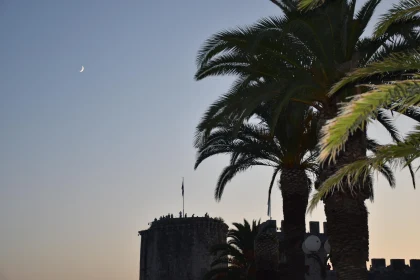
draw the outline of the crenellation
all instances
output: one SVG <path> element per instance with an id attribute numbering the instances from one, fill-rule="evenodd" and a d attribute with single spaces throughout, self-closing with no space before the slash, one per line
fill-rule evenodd
<path id="1" fill-rule="evenodd" d="M 225 243 L 229 227 L 219 218 L 210 218 L 207 213 L 204 217 L 191 216 L 189 219 L 185 217 L 177 218 L 167 214 L 165 218 L 151 222 L 149 229 L 138 232 L 141 237 L 140 280 L 156 280 L 160 279 L 177 280 L 201 280 L 203 275 L 210 269 L 212 263 L 217 256 L 211 255 L 209 250 L 212 245 Z M 420 260 L 416 259 L 409 260 L 409 266 L 404 259 L 391 259 L 387 267 L 385 259 L 372 259 L 372 265 L 369 271 L 370 279 L 381 279 L 382 275 L 393 277 L 400 275 L 420 275 Z M 317 235 L 323 245 L 328 238 L 327 233 L 327 223 L 323 223 L 323 233 L 320 232 L 320 222 L 311 221 L 307 235 Z M 319 264 L 312 259 L 306 258 L 308 269 L 307 280 L 321 280 Z M 321 247 L 317 254 L 324 260 L 327 256 L 326 251 Z M 334 271 L 327 271 L 327 279 L 336 279 Z M 282 231 L 277 232 L 280 242 L 285 237 Z"/>
<path id="2" fill-rule="evenodd" d="M 200 224 L 208 224 L 218 226 L 216 225 L 221 225 L 225 224 L 221 220 L 217 218 L 203 217 L 193 217 L 189 218 L 165 218 L 158 220 L 155 219 L 154 221 L 150 223 L 150 228 L 161 226 L 167 226 L 173 224 L 190 226 Z"/>
<path id="3" fill-rule="evenodd" d="M 369 271 L 369 280 L 390 279 L 420 279 L 420 260 L 414 259 L 409 260 L 410 265 L 406 265 L 406 260 L 402 259 L 390 259 L 388 267 L 386 264 L 386 260 L 383 258 L 372 258 L 371 261 L 371 265 Z M 309 223 L 310 227 L 309 232 L 305 235 L 315 235 L 319 237 L 322 243 L 328 239 L 328 234 L 327 223 L 323 222 L 324 233 L 319 232 L 319 223 L 316 221 L 310 221 Z M 310 273 L 310 275 L 306 275 L 306 279 L 320 279 L 318 273 Z M 335 272 L 329 270 L 327 278 L 332 280 L 336 279 Z M 312 268 L 319 268 L 315 262 L 314 264 L 309 264 L 310 268 L 309 271 L 316 271 Z M 279 238 L 283 238 L 282 232 L 278 232 Z"/>

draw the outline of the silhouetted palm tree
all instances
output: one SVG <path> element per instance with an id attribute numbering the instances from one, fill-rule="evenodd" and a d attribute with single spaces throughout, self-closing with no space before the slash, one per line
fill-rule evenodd
<path id="1" fill-rule="evenodd" d="M 251 225 L 245 218 L 243 223 L 233 223 L 235 228 L 228 231 L 227 239 L 227 243 L 223 244 L 217 244 L 211 248 L 211 252 L 218 255 L 218 257 L 212 264 L 212 268 L 204 277 L 205 280 L 214 280 L 218 279 L 233 280 L 248 279 L 250 280 L 255 279 L 254 241 L 258 233 L 258 229 L 261 222 L 253 220 Z"/>
<path id="2" fill-rule="evenodd" d="M 268 105 L 257 109 L 255 117 L 258 122 L 247 122 L 242 125 L 237 135 L 233 134 L 233 127 L 228 119 L 215 128 L 204 143 L 197 140 L 198 154 L 196 164 L 196 169 L 201 162 L 209 157 L 220 154 L 229 154 L 231 158 L 230 164 L 223 170 L 219 178 L 215 192 L 215 199 L 220 201 L 226 185 L 235 175 L 254 166 L 268 166 L 274 169 L 273 175 L 269 187 L 269 202 L 270 200 L 271 192 L 276 176 L 280 173 L 279 187 L 282 193 L 284 222 L 283 227 L 285 239 L 285 252 L 290 274 L 292 279 L 298 279 L 304 276 L 304 257 L 300 245 L 303 241 L 305 233 L 305 216 L 311 183 L 306 173 L 312 177 L 316 177 L 318 167 L 316 159 L 318 155 L 316 148 L 318 116 L 315 110 L 293 102 L 288 109 L 283 111 L 275 130 L 272 133 L 266 121 L 271 118 L 271 111 Z M 385 176 L 392 186 L 394 186 L 394 179 L 389 167 L 385 165 L 378 170 Z M 374 140 L 368 140 L 368 148 L 374 152 L 380 147 Z"/>
<path id="3" fill-rule="evenodd" d="M 377 118 L 386 108 L 409 116 L 420 123 L 420 74 L 420 49 L 410 51 L 393 54 L 381 61 L 371 63 L 362 68 L 356 69 L 332 87 L 328 95 L 332 96 L 348 85 L 358 83 L 372 76 L 383 75 L 391 73 L 405 73 L 406 79 L 378 84 L 371 84 L 367 85 L 363 83 L 360 87 L 364 87 L 368 91 L 357 95 L 349 102 L 344 104 L 340 109 L 339 113 L 322 131 L 320 161 L 324 161 L 331 156 L 333 160 L 343 147 L 349 136 L 357 130 L 364 127 L 369 120 Z M 311 202 L 311 209 L 321 197 L 333 190 L 334 187 L 339 187 L 344 177 L 353 180 L 366 177 L 372 167 L 379 167 L 388 162 L 408 167 L 414 159 L 420 157 L 420 124 L 404 139 L 400 138 L 397 143 L 382 147 L 377 153 L 367 158 L 356 161 L 346 165 L 325 181 L 320 191 Z M 404 21 L 420 13 L 420 0 L 402 0 L 386 13 L 380 17 L 380 21 L 376 26 L 374 33 L 376 37 L 383 36 L 389 26 L 395 22 Z"/>
<path id="4" fill-rule="evenodd" d="M 230 91 L 211 106 L 198 126 L 201 138 L 206 139 L 211 133 L 212 129 L 227 117 L 235 120 L 234 131 L 238 131 L 245 119 L 249 118 L 257 107 L 268 101 L 275 101 L 277 105 L 269 125 L 275 127 L 280 113 L 289 101 L 308 104 L 319 111 L 321 126 L 338 114 L 338 105 L 348 97 L 357 94 L 359 89 L 352 85 L 343 88 L 332 97 L 328 93 L 331 86 L 356 68 L 381 60 L 393 52 L 413 49 L 418 43 L 418 19 L 411 18 L 389 25 L 385 34 L 377 38 L 361 37 L 380 0 L 368 0 L 356 14 L 355 11 L 356 1 L 335 0 L 326 2 L 318 8 L 304 12 L 298 12 L 295 1 L 276 1 L 287 16 L 264 19 L 252 26 L 219 33 L 210 38 L 199 52 L 198 60 L 199 68 L 195 78 L 200 79 L 214 75 L 236 74 L 238 78 Z M 372 188 L 370 180 L 350 183 L 344 179 L 342 191 L 329 194 L 323 197 L 329 230 L 330 242 L 332 246 L 332 261 L 340 279 L 363 279 L 367 278 L 366 265 L 368 258 L 368 227 L 365 200 L 370 197 Z M 321 184 L 342 166 L 349 163 L 366 157 L 367 143 L 366 130 L 362 129 L 355 132 L 346 142 L 345 151 L 338 156 L 334 164 L 325 164 L 321 170 L 317 186 Z M 363 82 L 374 82 L 397 78 L 394 74 L 371 76 Z M 387 127 L 392 134 L 394 130 L 389 125 L 389 116 L 383 114 L 377 119 Z M 356 185 L 355 189 L 349 185 Z"/>
<path id="5" fill-rule="evenodd" d="M 226 185 L 235 175 L 254 166 L 271 166 L 274 170 L 269 187 L 269 202 L 270 200 L 271 192 L 276 176 L 280 173 L 279 187 L 282 194 L 284 223 L 283 227 L 285 239 L 288 245 L 285 252 L 293 279 L 304 279 L 305 258 L 300 246 L 304 239 L 305 233 L 305 217 L 311 184 L 308 174 L 315 178 L 318 167 L 316 160 L 317 156 L 316 148 L 317 138 L 317 113 L 305 105 L 297 104 L 290 104 L 289 108 L 281 113 L 279 122 L 272 132 L 267 123 L 271 118 L 272 110 L 268 104 L 257 109 L 255 116 L 259 122 L 257 124 L 250 122 L 244 123 L 236 136 L 233 132 L 234 127 L 228 118 L 211 132 L 210 136 L 203 142 L 197 138 L 196 145 L 198 152 L 195 168 L 204 160 L 214 155 L 221 154 L 229 154 L 231 158 L 230 163 L 222 172 L 219 178 L 215 192 L 215 199 L 220 200 Z M 277 249 L 278 245 L 272 245 Z"/>

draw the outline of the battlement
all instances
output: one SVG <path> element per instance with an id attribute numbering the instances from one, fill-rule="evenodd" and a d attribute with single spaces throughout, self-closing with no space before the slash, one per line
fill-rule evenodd
<path id="1" fill-rule="evenodd" d="M 175 227 L 197 227 L 204 226 L 229 228 L 222 219 L 218 218 L 204 217 L 190 217 L 184 218 L 165 218 L 158 220 L 153 221 L 150 225 L 149 230 L 160 228 Z"/>
<path id="2" fill-rule="evenodd" d="M 382 258 L 372 258 L 371 261 L 371 266 L 370 270 L 399 270 L 403 270 L 409 268 L 417 270 L 420 270 L 420 260 L 418 259 L 410 259 L 409 261 L 409 265 L 407 264 L 405 259 L 390 259 L 390 263 L 387 267 L 386 263 L 386 259 Z"/>
<path id="3" fill-rule="evenodd" d="M 327 235 L 327 222 L 323 222 L 323 232 L 320 231 L 320 222 L 316 221 L 310 221 L 309 224 L 309 232 L 307 232 L 308 234 L 319 235 Z M 282 219 L 280 228 L 277 229 L 281 231 L 282 231 L 284 221 Z"/>

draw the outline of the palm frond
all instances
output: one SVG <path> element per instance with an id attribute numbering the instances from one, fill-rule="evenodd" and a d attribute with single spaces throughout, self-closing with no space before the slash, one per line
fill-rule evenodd
<path id="1" fill-rule="evenodd" d="M 392 54 L 387 58 L 382 61 L 372 63 L 367 66 L 363 68 L 360 68 L 354 71 L 341 80 L 332 87 L 328 94 L 330 96 L 337 92 L 346 85 L 368 77 L 389 72 L 416 71 L 420 68 L 420 54 L 419 49 L 418 50 L 405 53 Z"/>
<path id="2" fill-rule="evenodd" d="M 326 64 L 331 61 L 331 55 L 326 50 L 327 45 L 323 44 L 322 37 L 319 32 L 314 26 L 311 22 L 306 20 L 301 17 L 298 17 L 289 21 L 283 28 L 284 32 L 292 34 L 296 37 L 313 53 L 317 53 L 319 61 L 323 61 L 324 67 L 328 65 Z"/>
<path id="3" fill-rule="evenodd" d="M 377 171 L 383 175 L 386 179 L 391 188 L 395 188 L 396 184 L 396 182 L 394 174 L 392 169 L 389 165 L 385 164 L 381 166 L 380 165 Z"/>
<path id="4" fill-rule="evenodd" d="M 394 140 L 394 142 L 398 143 L 402 142 L 402 138 L 394 124 L 392 118 L 388 116 L 387 112 L 383 109 L 379 109 L 378 112 L 377 116 L 377 120 L 383 125 L 390 134 L 392 139 Z M 412 165 L 407 157 L 403 159 L 407 162 L 407 167 L 409 170 L 412 180 L 413 186 L 415 186 L 415 177 Z M 408 111 L 404 108 L 401 108 L 401 106 L 398 107 L 402 109 L 401 111 L 404 115 Z M 413 107 L 409 107 L 410 113 L 407 114 L 409 115 L 414 115 L 413 110 L 412 112 Z"/>
<path id="5" fill-rule="evenodd" d="M 370 174 L 371 170 L 371 166 L 367 160 L 358 160 L 341 168 L 334 174 L 327 179 L 313 196 L 309 204 L 308 213 L 311 213 L 315 208 L 318 203 L 327 195 L 336 191 L 343 191 L 342 186 L 345 179 L 348 183 L 357 181 L 355 179 L 361 179 L 366 180 Z M 355 193 L 355 188 L 350 190 Z M 353 183 L 348 185 L 353 186 Z"/>
<path id="6" fill-rule="evenodd" d="M 368 65 L 374 62 L 379 62 L 385 60 L 394 54 L 402 53 L 415 50 L 418 48 L 419 34 L 416 30 L 420 25 L 420 18 L 416 18 L 402 23 L 395 23 L 390 26 L 386 36 L 385 35 L 378 38 L 364 38 L 365 44 L 359 45 L 358 50 L 364 54 L 365 54 L 361 65 Z M 386 72 L 380 75 L 385 78 L 388 74 L 393 74 L 393 72 Z M 414 31 L 415 35 L 412 34 Z"/>
<path id="7" fill-rule="evenodd" d="M 251 38 L 259 31 L 250 27 L 247 26 L 243 27 L 238 27 L 234 29 L 230 30 L 225 30 L 217 33 L 208 39 L 200 49 L 197 56 L 196 61 L 197 65 L 200 67 L 206 63 L 213 58 L 224 52 L 231 52 L 231 51 L 240 53 L 244 51 L 248 46 L 249 38 Z"/>
<path id="8" fill-rule="evenodd" d="M 342 167 L 332 176 L 327 179 L 314 195 L 310 203 L 308 210 L 308 212 L 312 212 L 315 208 L 318 202 L 327 195 L 335 191 L 342 191 L 342 185 L 347 179 L 348 186 L 350 186 L 352 192 L 357 191 L 353 188 L 357 185 L 350 183 L 352 182 L 356 182 L 360 180 L 364 181 L 368 177 L 372 170 L 385 171 L 386 173 L 387 165 L 385 164 L 389 163 L 395 166 L 406 167 L 416 159 L 420 157 L 420 126 L 418 126 L 415 131 L 409 134 L 403 142 L 383 146 L 376 151 L 375 155 L 351 163 Z M 412 178 L 414 178 L 412 169 L 410 172 L 412 174 Z M 414 179 L 413 180 L 413 186 L 416 187 Z M 389 181 L 389 178 L 386 179 L 392 184 L 393 180 Z"/>
<path id="9" fill-rule="evenodd" d="M 361 32 L 359 36 L 362 34 L 370 21 L 378 5 L 380 4 L 381 0 L 368 0 L 370 1 L 366 1 L 357 13 L 355 19 L 358 23 L 360 25 L 359 28 L 359 32 Z"/>
<path id="10" fill-rule="evenodd" d="M 394 188 L 396 183 L 394 174 L 392 168 L 387 164 L 385 164 L 381 166 L 378 166 L 376 170 L 384 176 L 387 180 L 389 184 L 392 188 Z M 375 154 L 380 150 L 383 146 L 376 142 L 375 140 L 368 138 L 367 141 L 367 149 Z"/>
<path id="11" fill-rule="evenodd" d="M 329 121 L 322 129 L 321 133 L 320 148 L 320 158 L 321 162 L 325 161 L 327 158 L 334 159 L 345 143 L 350 135 L 358 129 L 364 127 L 369 118 L 376 115 L 379 108 L 385 107 L 391 104 L 396 103 L 403 105 L 402 112 L 406 108 L 420 103 L 420 80 L 406 80 L 404 81 L 398 81 L 394 83 L 375 86 L 371 91 L 357 96 L 344 106 L 340 110 L 338 117 Z"/>
<path id="12" fill-rule="evenodd" d="M 271 207 L 271 194 L 272 190 L 275 180 L 275 179 L 277 175 L 280 170 L 279 168 L 275 168 L 270 182 L 268 193 L 268 207 Z"/>
<path id="13" fill-rule="evenodd" d="M 292 0 L 270 0 L 271 2 L 277 6 L 282 10 L 284 14 L 287 14 L 293 11 L 296 11 L 297 9 L 297 5 L 296 1 Z"/>
<path id="14" fill-rule="evenodd" d="M 235 133 L 239 131 L 241 125 L 264 101 L 273 99 L 284 90 L 286 81 L 278 81 L 271 83 L 259 83 L 247 85 L 245 86 L 237 85 L 211 105 L 202 118 L 196 129 L 196 143 L 206 139 L 212 129 L 229 117 L 234 121 Z"/>
<path id="15" fill-rule="evenodd" d="M 383 146 L 379 144 L 376 140 L 369 138 L 367 140 L 367 150 L 372 151 L 370 152 L 376 153 L 379 149 L 380 148 Z"/>
<path id="16" fill-rule="evenodd" d="M 374 36 L 378 37 L 383 35 L 387 30 L 392 23 L 406 20 L 414 16 L 420 12 L 420 0 L 402 0 L 397 4 L 393 4 L 393 6 L 388 12 L 384 14 L 380 17 L 378 22 L 375 27 Z"/>
<path id="17" fill-rule="evenodd" d="M 393 119 L 387 111 L 383 109 L 378 109 L 377 112 L 376 116 L 376 120 L 387 130 L 394 142 L 401 142 L 402 139 L 400 134 L 397 128 L 394 123 Z"/>
<path id="18" fill-rule="evenodd" d="M 298 5 L 298 9 L 303 10 L 311 10 L 316 8 L 323 4 L 326 1 L 324 0 L 300 0 Z"/>
<path id="19" fill-rule="evenodd" d="M 216 201 L 220 201 L 224 191 L 224 189 L 227 183 L 232 180 L 234 176 L 238 173 L 243 172 L 248 169 L 255 166 L 269 166 L 274 167 L 273 165 L 268 162 L 265 162 L 259 161 L 253 158 L 244 158 L 239 160 L 238 160 L 236 164 L 232 165 L 230 165 L 224 168 L 219 177 L 215 191 L 215 197 Z"/>
<path id="20" fill-rule="evenodd" d="M 211 132 L 208 138 L 197 147 L 198 149 L 196 162 L 194 167 L 195 169 L 206 159 L 212 156 L 220 154 L 227 154 L 231 155 L 231 159 L 230 164 L 234 165 L 237 161 L 239 156 L 247 155 L 262 159 L 276 163 L 278 162 L 276 155 L 278 151 L 276 146 L 268 140 L 269 132 L 264 125 L 257 125 L 248 123 L 244 123 L 241 127 L 239 132 L 235 137 L 233 134 L 233 128 L 228 122 L 224 125 L 226 126 L 218 127 Z"/>
<path id="21" fill-rule="evenodd" d="M 330 96 L 336 93 L 346 85 L 368 77 L 389 72 L 416 71 L 420 68 L 420 48 L 419 50 L 408 52 L 392 54 L 387 58 L 382 61 L 372 63 L 367 66 L 363 68 L 359 68 L 354 71 L 350 73 L 344 78 L 334 85 L 331 89 L 328 94 Z"/>
<path id="22" fill-rule="evenodd" d="M 386 109 L 391 108 L 392 108 L 391 113 L 395 112 L 399 112 L 405 116 L 411 119 L 417 121 L 415 122 L 420 122 L 420 109 L 419 107 L 411 106 L 413 107 L 408 107 L 404 105 L 396 105 L 392 104 Z"/>
<path id="23" fill-rule="evenodd" d="M 250 66 L 250 60 L 247 56 L 243 55 L 239 55 L 234 53 L 227 53 L 221 55 L 210 61 L 198 69 L 195 75 L 196 80 L 200 80 L 210 76 L 235 75 L 240 75 L 244 76 L 250 73 L 252 68 Z M 265 72 L 260 74 L 266 74 Z"/>

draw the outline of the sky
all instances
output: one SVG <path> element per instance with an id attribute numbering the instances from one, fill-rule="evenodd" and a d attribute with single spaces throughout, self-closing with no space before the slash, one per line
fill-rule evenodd
<path id="1" fill-rule="evenodd" d="M 218 175 L 227 162 L 224 156 L 209 159 L 194 172 L 195 151 L 192 144 L 195 127 L 208 105 L 229 88 L 232 78 L 213 78 L 198 82 L 192 79 L 196 70 L 195 59 L 199 47 L 211 34 L 224 29 L 251 23 L 264 16 L 279 15 L 279 10 L 268 0 L 159 1 L 109 0 L 15 0 L 1 0 L 0 8 L 0 186 L 0 280 L 118 280 L 138 279 L 140 238 L 136 232 L 147 228 L 153 218 L 170 213 L 177 214 L 182 208 L 181 183 L 185 176 L 185 213 L 223 217 L 228 224 L 245 219 L 267 219 L 267 192 L 272 170 L 265 168 L 256 168 L 237 176 L 227 187 L 220 203 L 212 198 Z M 408 172 L 397 171 L 397 189 L 391 189 L 380 176 L 375 185 L 375 203 L 368 202 L 370 234 L 370 257 L 399 258 L 420 258 L 420 226 L 418 220 L 420 192 L 413 190 Z M 282 220 L 282 205 L 280 193 L 276 188 L 272 198 L 273 219 Z M 370 127 L 369 135 L 385 143 L 390 138 L 376 123 Z M 320 204 L 306 221 L 326 221 Z M 397 122 L 404 131 L 409 131 L 411 123 L 401 117 Z M 375 17 L 386 10 L 393 1 L 383 1 Z M 80 73 L 83 64 L 85 71 Z"/>

